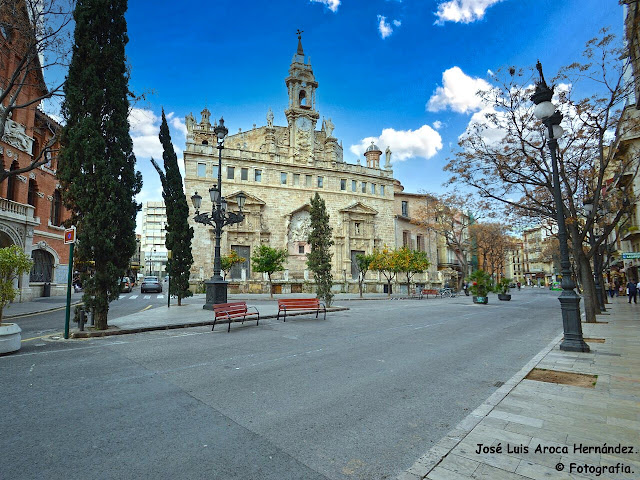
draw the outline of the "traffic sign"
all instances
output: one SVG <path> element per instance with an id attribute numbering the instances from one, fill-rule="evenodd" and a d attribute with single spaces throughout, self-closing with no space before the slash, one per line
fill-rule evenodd
<path id="1" fill-rule="evenodd" d="M 627 253 L 622 253 L 622 258 L 625 259 L 639 259 L 640 257 L 640 252 L 625 252 Z"/>
<path id="2" fill-rule="evenodd" d="M 64 234 L 64 244 L 71 244 L 75 243 L 76 239 L 76 228 L 77 227 L 73 226 L 71 228 L 65 229 Z"/>

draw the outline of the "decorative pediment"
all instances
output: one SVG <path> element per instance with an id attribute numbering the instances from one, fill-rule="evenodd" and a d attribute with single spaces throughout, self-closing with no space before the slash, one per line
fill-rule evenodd
<path id="1" fill-rule="evenodd" d="M 305 211 L 309 212 L 311 207 L 309 203 L 306 203 L 300 207 L 286 214 L 285 213 L 285 217 L 291 217 L 293 216 L 299 212 Z"/>
<path id="2" fill-rule="evenodd" d="M 251 205 L 259 205 L 263 206 L 267 203 L 257 197 L 247 193 L 241 190 L 239 190 L 229 195 L 225 196 L 226 201 L 232 203 L 237 203 L 236 196 L 241 193 L 246 197 L 245 204 L 246 206 Z"/>
<path id="3" fill-rule="evenodd" d="M 350 213 L 370 215 L 377 215 L 378 211 L 372 208 L 367 206 L 360 202 L 357 202 L 345 208 L 340 210 L 341 213 Z"/>

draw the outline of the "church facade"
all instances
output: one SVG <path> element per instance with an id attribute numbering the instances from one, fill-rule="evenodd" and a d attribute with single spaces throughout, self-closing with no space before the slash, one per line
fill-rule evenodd
<path id="1" fill-rule="evenodd" d="M 260 244 L 287 249 L 289 253 L 285 272 L 274 276 L 277 292 L 292 293 L 312 290 L 313 275 L 307 270 L 306 257 L 310 250 L 307 240 L 310 227 L 309 204 L 316 192 L 325 200 L 335 243 L 333 250 L 333 275 L 336 288 L 351 290 L 357 289 L 355 256 L 385 246 L 396 247 L 394 200 L 394 184 L 390 150 L 385 151 L 385 164 L 380 166 L 382 151 L 372 143 L 365 153 L 365 165 L 344 163 L 342 144 L 333 135 L 334 126 L 330 119 L 321 120 L 316 103 L 317 82 L 310 64 L 305 57 L 300 40 L 285 81 L 288 93 L 287 126 L 274 126 L 271 109 L 266 116 L 266 125 L 228 136 L 225 140 L 222 152 L 222 193 L 232 211 L 237 211 L 237 196 L 241 191 L 246 197 L 243 223 L 225 227 L 222 239 L 222 255 L 234 250 L 247 261 L 234 267 L 228 275 L 231 291 L 262 292 L 267 288 L 263 275 L 252 271 L 250 257 Z M 204 108 L 199 124 L 191 114 L 186 117 L 187 139 L 184 155 L 186 197 L 191 197 L 197 190 L 203 198 L 202 211 L 210 211 L 212 206 L 207 191 L 218 178 L 218 151 L 209 110 Z M 190 223 L 195 232 L 192 246 L 194 261 L 191 278 L 196 282 L 210 278 L 213 274 L 214 228 L 193 222 L 195 212 L 191 206 Z M 371 274 L 368 291 L 382 291 L 384 282 L 379 282 L 376 274 Z"/>

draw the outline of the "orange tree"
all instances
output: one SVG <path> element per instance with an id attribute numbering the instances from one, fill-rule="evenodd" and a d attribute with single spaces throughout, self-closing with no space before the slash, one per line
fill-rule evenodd
<path id="1" fill-rule="evenodd" d="M 398 273 L 397 260 L 397 256 L 393 250 L 390 250 L 386 244 L 382 250 L 375 249 L 372 254 L 372 260 L 370 264 L 370 268 L 371 270 L 380 272 L 386 279 L 388 287 L 387 293 L 391 295 L 391 283 Z"/>
<path id="2" fill-rule="evenodd" d="M 394 263 L 398 273 L 402 272 L 406 275 L 407 285 L 407 294 L 410 294 L 410 284 L 411 280 L 416 273 L 423 273 L 430 265 L 426 252 L 416 250 L 412 250 L 406 247 L 403 247 L 393 252 Z"/>
<path id="3" fill-rule="evenodd" d="M 231 250 L 230 253 L 221 257 L 221 269 L 224 274 L 225 279 L 226 276 L 234 265 L 242 263 L 247 260 L 243 257 L 239 256 L 235 250 Z"/>

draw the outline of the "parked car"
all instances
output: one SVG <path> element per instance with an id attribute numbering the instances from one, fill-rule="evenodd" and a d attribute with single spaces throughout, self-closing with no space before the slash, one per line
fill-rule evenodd
<path id="1" fill-rule="evenodd" d="M 163 292 L 162 291 L 162 285 L 157 276 L 151 276 L 147 277 L 144 277 L 143 281 L 141 285 L 141 293 L 146 293 L 151 291 L 159 293 Z"/>
<path id="2" fill-rule="evenodd" d="M 129 277 L 122 277 L 121 282 L 121 287 L 120 289 L 122 293 L 130 293 L 133 289 L 134 284 L 130 279 Z"/>

